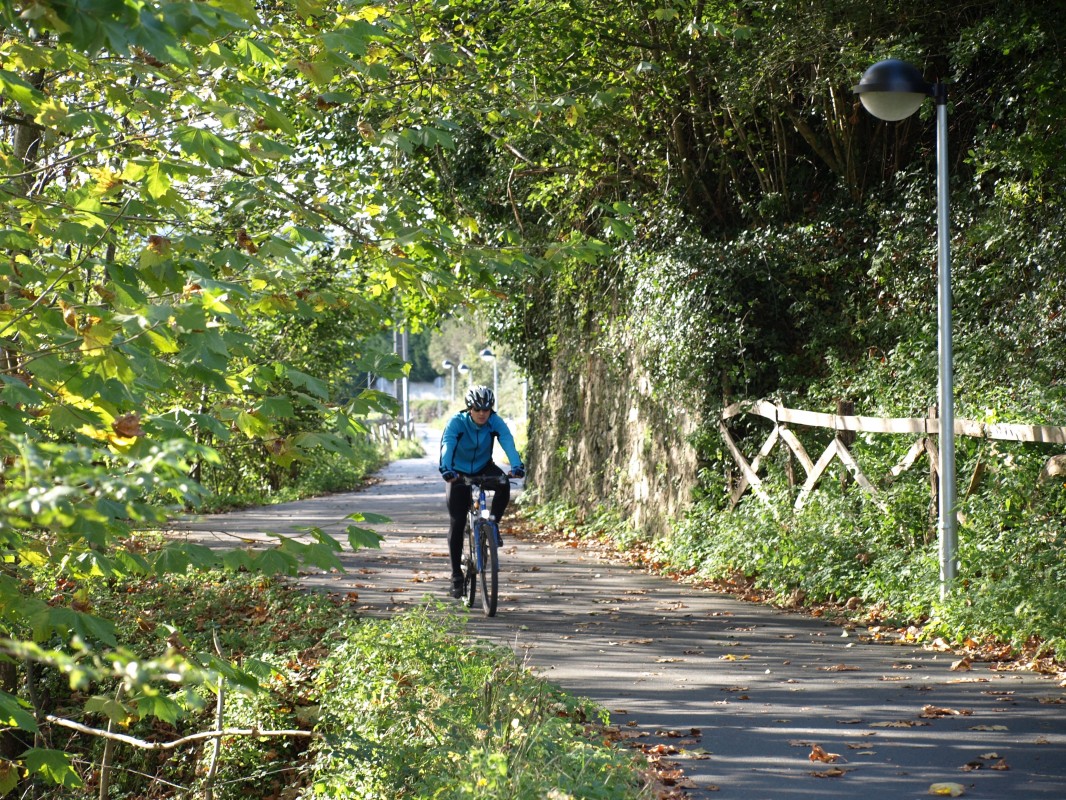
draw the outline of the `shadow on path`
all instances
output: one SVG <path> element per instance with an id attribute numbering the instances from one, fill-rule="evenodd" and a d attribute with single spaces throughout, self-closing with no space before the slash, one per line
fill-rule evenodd
<path id="1" fill-rule="evenodd" d="M 659 744 L 685 771 L 690 798 L 902 800 L 928 797 L 931 783 L 958 782 L 969 798 L 1066 798 L 1066 692 L 1053 681 L 1030 673 L 996 671 L 983 663 L 967 671 L 951 670 L 957 655 L 873 641 L 864 629 L 846 631 L 813 618 L 740 601 L 730 596 L 689 587 L 604 559 L 600 554 L 562 544 L 506 538 L 502 553 L 499 616 L 490 619 L 471 611 L 470 634 L 509 646 L 537 672 L 573 694 L 589 697 L 607 708 L 623 732 L 649 745 Z M 392 522 L 374 527 L 385 536 L 382 548 L 344 552 L 347 574 L 308 574 L 300 582 L 317 590 L 357 594 L 357 608 L 367 615 L 389 614 L 448 593 L 443 487 L 432 460 L 396 461 L 381 472 L 381 482 L 360 492 L 183 521 L 178 532 L 210 546 L 266 540 L 265 531 L 288 533 L 309 524 L 339 534 L 346 514 L 358 511 L 386 514 Z M 814 744 L 842 758 L 834 764 L 809 761 Z"/>

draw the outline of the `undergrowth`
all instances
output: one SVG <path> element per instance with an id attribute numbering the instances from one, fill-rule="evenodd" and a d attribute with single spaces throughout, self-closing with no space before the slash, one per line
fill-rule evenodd
<path id="1" fill-rule="evenodd" d="M 213 776 L 209 781 L 212 743 L 196 742 L 171 751 L 146 750 L 117 743 L 109 795 L 113 798 L 212 798 L 219 800 L 309 800 L 313 798 L 457 798 L 536 800 L 547 797 L 645 798 L 640 766 L 631 750 L 614 750 L 603 731 L 607 713 L 582 700 L 572 698 L 529 673 L 509 649 L 469 644 L 464 635 L 468 612 L 430 603 L 387 620 L 356 619 L 346 598 L 307 593 L 283 581 L 247 573 L 210 572 L 130 581 L 74 581 L 58 575 L 38 574 L 39 590 L 78 598 L 83 607 L 117 620 L 117 638 L 145 658 L 176 650 L 188 654 L 219 653 L 259 679 L 254 687 L 226 679 L 223 717 L 217 720 L 217 695 L 210 684 L 159 696 L 160 717 L 128 717 L 117 730 L 145 741 L 164 742 L 216 727 L 313 732 L 313 736 L 225 737 Z M 85 800 L 96 797 L 103 740 L 55 728 L 45 734 L 62 743 L 85 781 L 81 788 L 35 789 L 40 800 Z M 48 712 L 102 728 L 102 715 L 80 716 L 86 690 L 72 691 L 64 676 L 48 670 L 34 675 L 35 695 Z M 118 703 L 115 687 L 97 684 L 88 691 Z"/>

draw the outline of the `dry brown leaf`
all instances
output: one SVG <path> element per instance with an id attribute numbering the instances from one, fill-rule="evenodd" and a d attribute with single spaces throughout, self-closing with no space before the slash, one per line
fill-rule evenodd
<path id="1" fill-rule="evenodd" d="M 139 415 L 135 413 L 130 413 L 117 418 L 113 422 L 111 426 L 116 435 L 125 438 L 135 438 L 146 434 L 141 428 Z"/>
<path id="2" fill-rule="evenodd" d="M 1010 730 L 1006 726 L 1000 725 L 978 725 L 970 727 L 970 730 L 979 731 L 1006 731 Z"/>
<path id="3" fill-rule="evenodd" d="M 819 744 L 814 744 L 808 756 L 809 761 L 816 761 L 826 763 L 834 763 L 842 758 L 839 754 L 826 752 Z"/>
<path id="4" fill-rule="evenodd" d="M 808 773 L 814 777 L 822 778 L 835 777 L 840 777 L 846 774 L 849 770 L 837 767 L 832 767 L 827 770 L 820 772 L 816 771 Z"/>
<path id="5" fill-rule="evenodd" d="M 952 663 L 950 669 L 953 671 L 968 671 L 972 669 L 972 662 L 967 656 L 961 659 Z"/>
<path id="6" fill-rule="evenodd" d="M 972 715 L 972 711 L 968 710 L 957 710 L 948 708 L 938 707 L 931 705 L 927 705 L 923 707 L 919 716 L 922 718 L 940 718 L 952 716 L 967 716 Z"/>
<path id="7" fill-rule="evenodd" d="M 837 665 L 818 668 L 819 670 L 829 672 L 841 672 L 860 671 L 859 667 L 843 664 L 837 664 Z"/>

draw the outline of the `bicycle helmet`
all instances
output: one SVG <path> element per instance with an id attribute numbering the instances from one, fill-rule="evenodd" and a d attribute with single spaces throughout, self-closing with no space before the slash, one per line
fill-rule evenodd
<path id="1" fill-rule="evenodd" d="M 486 386 L 476 386 L 469 389 L 466 395 L 466 405 L 468 409 L 479 410 L 490 410 L 494 407 L 495 398 L 492 389 Z"/>

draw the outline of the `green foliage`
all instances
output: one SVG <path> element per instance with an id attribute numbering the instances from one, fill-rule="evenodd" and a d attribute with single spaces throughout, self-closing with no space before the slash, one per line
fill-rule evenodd
<path id="1" fill-rule="evenodd" d="M 392 449 L 390 454 L 393 459 L 415 459 L 424 457 L 426 454 L 425 450 L 419 441 L 412 439 L 400 439 Z"/>
<path id="2" fill-rule="evenodd" d="M 525 263 L 518 250 L 475 240 L 476 225 L 450 218 L 412 174 L 422 172 L 426 149 L 450 148 L 452 125 L 441 112 L 442 94 L 431 85 L 405 90 L 406 112 L 396 106 L 397 85 L 419 85 L 420 51 L 446 52 L 417 23 L 419 10 L 312 1 L 269 7 L 245 3 L 71 3 L 47 2 L 0 5 L 3 113 L 0 117 L 0 206 L 0 458 L 3 464 L 0 540 L 8 567 L 0 582 L 0 616 L 5 654 L 69 673 L 75 685 L 117 674 L 130 666 L 112 620 L 36 596 L 30 571 L 53 562 L 73 581 L 96 575 L 116 580 L 217 566 L 293 573 L 301 563 L 332 566 L 338 544 L 319 530 L 310 545 L 284 539 L 263 554 L 218 553 L 179 543 L 147 553 L 133 546 L 132 532 L 161 524 L 171 512 L 198 505 L 212 489 L 217 504 L 344 485 L 377 461 L 367 442 L 367 417 L 395 413 L 391 399 L 356 387 L 361 373 L 397 378 L 409 367 L 373 348 L 379 332 L 404 324 L 414 328 L 493 286 L 498 274 Z M 175 674 L 193 684 L 209 680 L 212 667 L 175 652 L 137 662 L 126 689 L 146 692 L 142 714 L 173 720 L 174 709 L 155 686 Z M 63 766 L 45 751 L 32 754 L 37 775 L 65 781 Z M 366 531 L 352 527 L 352 547 L 374 543 Z M 0 690 L 6 699 L 27 691 L 7 678 Z M 8 718 L 21 727 L 30 722 L 12 706 Z"/>
<path id="3" fill-rule="evenodd" d="M 370 798 L 397 797 L 542 798 L 550 788 L 565 797 L 612 798 L 642 796 L 631 759 L 589 738 L 585 726 L 603 713 L 565 696 L 523 670 L 509 650 L 484 646 L 469 649 L 461 640 L 461 620 L 439 608 L 426 607 L 386 622 L 365 621 L 348 629 L 347 640 L 324 661 L 316 683 L 323 699 L 318 729 L 326 735 L 314 747 L 314 766 L 307 797 Z"/>
<path id="4" fill-rule="evenodd" d="M 345 600 L 307 592 L 262 576 L 214 572 L 120 582 L 87 579 L 75 585 L 55 570 L 41 570 L 36 577 L 44 590 L 80 594 L 84 603 L 116 621 L 117 632 L 135 658 L 180 649 L 213 668 L 198 689 L 115 694 L 115 680 L 81 685 L 76 693 L 57 672 L 36 676 L 36 690 L 49 695 L 57 712 L 74 713 L 81 692 L 90 694 L 84 722 L 98 726 L 111 718 L 128 735 L 143 739 L 172 739 L 213 728 L 218 681 L 224 681 L 224 727 L 270 730 L 314 730 L 317 738 L 237 736 L 226 738 L 211 783 L 215 798 L 226 800 L 283 793 L 296 797 L 448 797 L 540 799 L 553 789 L 565 796 L 600 798 L 644 797 L 639 760 L 627 751 L 616 751 L 595 732 L 607 714 L 584 701 L 571 698 L 526 671 L 509 650 L 465 643 L 465 618 L 441 606 L 427 606 L 386 621 L 352 620 Z M 166 774 L 166 790 L 203 796 L 213 747 L 194 743 L 173 752 L 145 751 L 118 743 L 110 789 L 114 796 L 151 796 L 162 789 L 153 776 Z M 97 796 L 88 775 L 103 753 L 101 740 L 80 736 L 66 739 L 67 752 L 37 748 L 26 751 L 26 768 L 59 787 L 38 789 L 37 797 L 73 800 Z M 242 666 L 227 665 L 213 655 L 216 648 Z"/>

